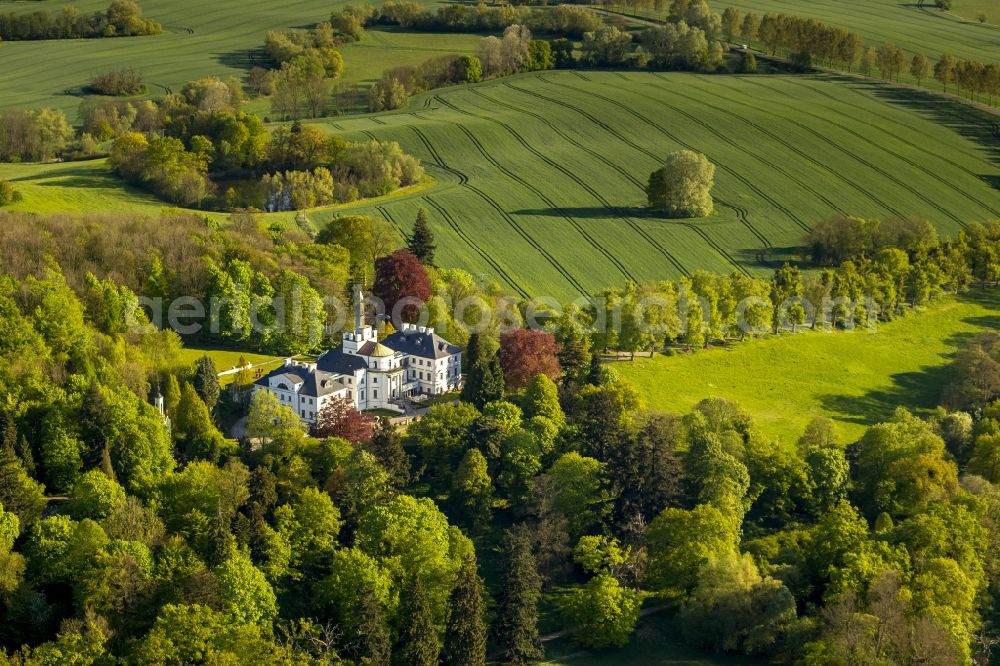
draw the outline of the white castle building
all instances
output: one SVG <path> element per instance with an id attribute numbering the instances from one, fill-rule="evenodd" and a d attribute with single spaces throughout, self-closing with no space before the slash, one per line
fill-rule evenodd
<path id="1" fill-rule="evenodd" d="M 358 410 L 383 409 L 402 412 L 401 400 L 416 395 L 438 395 L 461 387 L 461 349 L 434 333 L 434 329 L 403 324 L 401 329 L 378 343 L 376 331 L 364 322 L 363 299 L 359 292 L 355 309 L 355 330 L 344 334 L 341 346 L 324 352 L 313 364 L 286 359 L 285 364 L 255 382 L 255 390 L 271 391 L 281 402 L 294 410 L 303 422 L 315 424 L 317 413 L 334 398 L 348 398 Z"/>

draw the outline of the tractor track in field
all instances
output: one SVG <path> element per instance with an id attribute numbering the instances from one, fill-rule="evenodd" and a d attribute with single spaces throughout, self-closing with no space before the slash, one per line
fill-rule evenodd
<path id="1" fill-rule="evenodd" d="M 569 271 L 564 267 L 537 241 L 523 228 L 490 196 L 470 183 L 469 179 L 465 174 L 447 166 L 426 136 L 419 128 L 411 125 L 410 129 L 414 132 L 425 146 L 438 166 L 443 169 L 460 176 L 460 185 L 474 192 L 488 204 L 500 213 L 502 218 L 530 245 L 540 253 L 566 280 L 583 294 L 588 293 Z M 515 280 L 499 267 L 491 257 L 486 253 L 451 219 L 450 223 L 457 233 L 479 252 L 489 264 L 500 270 L 508 281 L 523 297 L 527 298 L 528 294 Z"/>
<path id="2" fill-rule="evenodd" d="M 538 79 L 546 83 L 563 87 L 576 92 L 593 96 L 603 100 L 619 108 L 647 124 L 659 130 L 662 134 L 678 144 L 693 150 L 694 148 L 652 120 L 616 100 L 592 91 L 584 90 L 568 84 L 548 80 L 540 75 L 536 75 Z M 588 112 L 563 101 L 530 91 L 523 91 L 530 94 L 576 112 L 590 119 L 641 152 L 649 156 L 658 163 L 662 163 L 662 155 L 658 155 L 626 138 L 620 133 Z M 720 167 L 778 209 L 783 211 L 787 210 L 768 196 L 739 173 L 723 164 Z M 741 220 L 749 231 L 767 248 L 773 247 L 771 243 L 750 221 L 745 213 Z M 790 219 L 795 218 L 788 212 Z"/>
<path id="3" fill-rule="evenodd" d="M 754 159 L 780 174 L 817 198 L 835 211 L 843 213 L 838 205 L 820 192 L 768 159 L 748 149 L 722 133 L 698 117 L 671 104 L 660 101 L 664 106 L 687 118 L 738 151 Z M 809 161 L 821 167 L 837 177 L 842 177 L 796 149 L 790 144 L 768 133 L 764 133 L 780 144 Z M 756 126 L 751 122 L 747 121 L 738 115 L 687 96 L 677 91 L 672 91 L 675 95 L 697 103 L 702 103 L 706 106 L 734 118 L 743 120 L 752 127 Z M 796 224 L 806 232 L 810 230 L 809 226 L 796 219 Z M 857 189 L 866 196 L 872 196 L 862 188 Z M 879 206 L 886 206 L 883 202 L 876 200 Z M 855 187 L 847 178 L 845 182 Z"/>
<path id="4" fill-rule="evenodd" d="M 974 202 L 995 216 L 1000 217 L 1000 210 L 972 195 L 920 164 L 902 156 L 897 156 L 901 159 L 951 188 L 970 201 Z M 832 101 L 866 113 L 886 122 L 892 122 L 892 120 L 873 110 L 846 100 L 835 97 L 828 92 L 817 87 L 812 87 L 802 82 L 795 80 L 789 80 L 790 84 L 802 87 L 815 92 L 819 95 Z M 947 157 L 936 152 L 923 151 L 978 180 L 982 178 L 965 166 L 954 161 Z M 911 148 L 918 148 L 912 142 L 883 127 L 869 123 L 865 125 L 876 130 Z"/>
<path id="5" fill-rule="evenodd" d="M 619 269 L 623 276 L 633 281 L 638 282 L 634 275 L 625 267 L 623 263 L 592 237 L 563 207 L 559 206 L 539 189 L 526 180 L 505 167 L 490 154 L 475 135 L 463 125 L 455 124 L 476 146 L 482 155 L 499 170 L 531 191 L 550 207 L 559 212 L 562 217 L 573 226 L 590 245 Z M 434 98 L 441 104 L 459 113 L 483 120 L 489 120 L 503 127 L 530 152 L 559 170 L 579 184 L 586 191 L 590 193 L 603 203 L 607 203 L 594 190 L 585 184 L 576 177 L 569 174 L 564 168 L 540 154 L 514 130 L 500 121 L 485 118 L 461 109 L 447 101 L 438 95 Z"/>
<path id="6" fill-rule="evenodd" d="M 643 192 L 645 188 L 641 181 L 619 166 L 599 153 L 587 147 L 561 130 L 553 123 L 542 115 L 490 97 L 476 88 L 468 88 L 470 92 L 486 100 L 492 104 L 506 107 L 516 112 L 520 112 L 535 118 L 545 126 L 568 142 L 602 162 L 638 187 Z M 630 226 L 665 257 L 682 275 L 690 275 L 690 271 L 683 266 L 670 252 L 644 230 L 628 217 L 620 207 L 614 207 L 610 209 L 627 221 Z M 711 247 L 723 258 L 730 263 L 738 270 L 747 273 L 746 269 L 739 263 L 733 259 L 731 255 L 706 235 L 703 230 L 690 223 L 679 223 L 693 230 Z M 503 85 L 513 90 L 520 90 L 508 84 Z"/>
<path id="7" fill-rule="evenodd" d="M 852 180 L 846 177 L 761 125 L 747 118 L 722 107 L 714 105 L 702 100 L 691 97 L 680 92 L 674 91 L 676 95 L 695 103 L 699 103 L 713 109 L 722 114 L 740 121 L 761 133 L 813 165 L 828 173 L 878 205 L 898 215 L 900 213 Z M 790 174 L 784 169 L 758 156 L 758 159 L 781 173 L 811 193 L 835 211 L 844 214 L 848 214 L 838 204 L 811 186 L 804 183 L 798 178 Z M 717 95 L 721 99 L 732 99 Z"/>
<path id="8" fill-rule="evenodd" d="M 443 206 L 428 195 L 421 198 L 442 217 L 451 228 L 471 246 L 498 274 L 504 280 L 524 299 L 530 298 L 528 293 L 492 256 L 470 238 L 447 210 Z"/>
<path id="9" fill-rule="evenodd" d="M 655 160 L 659 159 L 656 154 L 635 143 L 599 119 L 578 108 L 547 97 L 535 92 L 519 88 L 508 82 L 501 84 L 512 90 L 542 99 L 575 111 L 585 116 L 588 120 L 636 150 L 645 154 Z M 697 224 L 688 222 L 675 222 L 671 224 L 685 227 L 697 234 L 702 240 L 739 271 L 749 274 L 745 267 L 733 257 L 701 228 Z M 640 187 L 644 191 L 642 183 L 613 163 L 607 160 L 598 154 L 576 143 L 579 146 L 597 157 Z M 744 209 L 725 203 L 716 196 L 717 201 L 723 206 L 734 210 L 740 223 L 748 227 L 751 226 L 747 218 L 748 212 Z M 674 262 L 676 267 L 685 275 L 691 275 L 688 271 Z M 547 125 L 555 129 L 549 121 L 541 120 Z M 545 117 L 533 113 L 540 119 Z M 653 241 L 654 247 L 660 245 Z M 640 230 L 641 235 L 647 235 Z"/>
<path id="10" fill-rule="evenodd" d="M 534 148 L 510 126 L 498 120 L 492 120 L 512 134 L 519 143 L 539 158 L 571 179 L 620 219 L 655 249 L 683 275 L 690 274 L 672 254 L 637 224 L 621 207 L 613 205 L 599 193 L 566 168 L 541 154 Z M 641 183 L 635 178 L 613 163 L 594 151 L 590 150 L 539 115 L 493 99 L 471 87 L 470 92 L 498 106 L 506 106 L 515 111 L 520 111 L 539 120 L 550 129 L 560 135 L 564 140 L 596 158 L 641 188 Z M 475 113 L 477 118 L 488 119 Z"/>
<path id="11" fill-rule="evenodd" d="M 808 154 L 756 122 L 727 110 L 680 93 L 674 93 L 696 103 L 701 103 L 729 116 L 736 118 L 760 132 L 816 166 L 827 172 L 879 206 L 901 217 L 902 213 L 861 186 Z M 810 186 L 803 185 L 803 187 L 811 192 L 838 212 L 846 214 L 839 206 Z M 721 98 L 736 102 L 739 101 L 717 95 Z M 791 177 L 795 181 L 802 184 L 798 179 Z"/>
<path id="12" fill-rule="evenodd" d="M 724 170 L 777 209 L 786 215 L 790 220 L 801 228 L 808 231 L 809 227 L 802 219 L 786 206 L 775 199 L 736 170 L 719 160 L 716 167 Z M 589 93 L 615 105 L 657 129 L 684 147 L 695 152 L 700 152 L 696 147 L 680 139 L 660 124 L 641 113 L 614 99 L 595 93 Z M 766 247 L 771 247 L 771 243 L 756 228 L 750 227 L 751 231 L 764 243 Z M 633 93 L 637 91 L 610 85 L 608 86 L 628 93 Z M 572 86 L 566 86 L 579 92 L 586 92 Z M 664 103 L 664 105 L 677 110 L 676 108 Z"/>
<path id="13" fill-rule="evenodd" d="M 384 206 L 379 205 L 375 207 L 384 218 L 396 228 L 405 240 L 409 237 L 401 225 Z"/>
<path id="14" fill-rule="evenodd" d="M 926 196 L 917 189 L 892 175 L 886 170 L 879 167 L 816 130 L 790 118 L 785 118 L 786 121 L 799 127 L 841 152 L 898 185 L 954 221 L 963 228 L 967 227 L 967 223 Z M 798 112 L 802 114 L 832 125 L 851 135 L 863 144 L 871 142 L 847 126 L 839 124 L 798 107 Z M 757 82 L 748 80 L 752 84 L 773 93 L 772 89 Z M 892 154 L 892 151 L 880 148 Z"/>
<path id="15" fill-rule="evenodd" d="M 430 199 L 429 194 L 420 198 L 438 211 L 455 232 L 462 239 L 472 248 L 514 289 L 524 298 L 529 298 L 526 290 L 504 269 L 497 263 L 495 259 L 470 237 L 441 206 L 437 202 Z M 421 130 L 411 125 L 410 128 L 424 145 L 438 167 L 458 177 L 460 182 L 460 186 L 465 186 L 488 200 L 490 198 L 469 185 L 469 179 L 464 173 L 446 165 L 440 157 L 433 145 Z"/>

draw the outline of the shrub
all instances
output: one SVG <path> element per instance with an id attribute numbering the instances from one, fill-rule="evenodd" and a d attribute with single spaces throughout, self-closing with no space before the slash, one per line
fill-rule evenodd
<path id="1" fill-rule="evenodd" d="M 92 91 L 102 95 L 115 96 L 131 96 L 143 93 L 146 89 L 141 74 L 131 69 L 117 69 L 98 74 L 93 77 L 88 87 Z"/>

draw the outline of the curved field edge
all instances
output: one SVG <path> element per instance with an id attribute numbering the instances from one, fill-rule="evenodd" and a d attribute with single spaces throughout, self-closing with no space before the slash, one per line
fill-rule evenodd
<path id="1" fill-rule="evenodd" d="M 1000 209 L 1000 143 L 985 116 L 958 103 L 893 86 L 832 76 L 733 76 L 575 71 L 520 75 L 477 85 L 440 89 L 415 97 L 406 109 L 380 114 L 313 120 L 323 131 L 356 140 L 391 139 L 420 159 L 434 181 L 381 198 L 304 211 L 316 227 L 337 215 L 358 213 L 384 217 L 405 235 L 420 207 L 427 209 L 439 245 L 438 262 L 500 281 L 519 295 L 549 295 L 566 301 L 628 280 L 675 278 L 700 269 L 765 275 L 794 254 L 807 227 L 837 212 L 873 217 L 913 215 L 930 219 L 942 233 L 952 234 L 966 223 L 996 218 Z M 155 214 L 169 205 L 114 178 L 101 160 L 75 163 L 0 165 L 0 178 L 11 179 L 26 197 L 16 208 L 41 212 L 109 210 Z M 714 215 L 701 219 L 663 219 L 644 208 L 643 184 L 667 152 L 684 147 L 703 152 L 717 165 Z M 267 214 L 269 219 L 293 225 L 295 212 Z"/>
<path id="2" fill-rule="evenodd" d="M 641 393 L 648 408 L 656 411 L 684 413 L 705 397 L 720 397 L 736 401 L 751 413 L 764 433 L 788 445 L 794 444 L 812 418 L 822 415 L 834 419 L 846 443 L 857 439 L 867 426 L 887 418 L 898 405 L 927 410 L 935 408 L 949 377 L 948 365 L 961 344 L 975 333 L 1000 327 L 1000 289 L 995 288 L 946 297 L 923 310 L 868 331 L 806 332 L 764 338 L 695 352 L 617 362 L 612 366 Z"/>
<path id="3" fill-rule="evenodd" d="M 642 280 L 675 277 L 700 269 L 765 274 L 790 255 L 811 223 L 839 212 L 874 217 L 912 215 L 930 219 L 942 233 L 951 234 L 969 222 L 996 218 L 1000 210 L 998 144 L 984 115 L 956 103 L 888 85 L 846 80 L 835 76 L 706 76 L 628 72 L 547 72 L 434 91 L 416 97 L 406 111 L 337 120 L 322 126 L 351 138 L 376 137 L 395 140 L 423 160 L 431 173 L 449 174 L 460 181 L 455 187 L 375 208 L 358 206 L 356 211 L 411 221 L 420 205 L 430 210 L 442 262 L 505 281 L 513 290 L 571 298 L 634 278 Z M 665 153 L 683 147 L 706 153 L 716 164 L 716 214 L 700 220 L 667 220 L 651 214 L 643 207 L 643 183 Z"/>

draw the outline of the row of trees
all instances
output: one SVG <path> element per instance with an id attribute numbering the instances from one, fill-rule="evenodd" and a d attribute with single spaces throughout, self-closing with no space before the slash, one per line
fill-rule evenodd
<path id="1" fill-rule="evenodd" d="M 991 285 L 1000 277 L 1000 227 L 995 223 L 971 225 L 954 239 L 939 240 L 930 225 L 922 220 L 895 219 L 884 221 L 839 217 L 818 223 L 806 240 L 817 263 L 837 266 L 804 274 L 790 264 L 776 270 L 770 281 L 738 274 L 726 276 L 700 271 L 675 283 L 628 284 L 624 289 L 603 291 L 598 307 L 579 313 L 585 325 L 596 330 L 592 337 L 595 347 L 632 352 L 652 351 L 681 345 L 690 350 L 718 341 L 804 326 L 850 328 L 882 319 L 891 319 L 942 294 L 964 290 L 972 284 Z"/>
<path id="2" fill-rule="evenodd" d="M 5 41 L 133 36 L 159 34 L 162 29 L 158 22 L 142 18 L 140 6 L 133 0 L 113 0 L 107 9 L 83 15 L 71 5 L 64 6 L 60 12 L 54 15 L 48 9 L 27 13 L 14 13 L 0 14 L 0 39 Z"/>
<path id="3" fill-rule="evenodd" d="M 44 161 L 53 159 L 69 146 L 75 134 L 61 110 L 45 109 L 20 110 L 12 109 L 0 111 L 0 161 Z"/>
<path id="4" fill-rule="evenodd" d="M 762 19 L 752 13 L 742 14 L 735 7 L 727 7 L 722 15 L 722 33 L 731 42 L 737 37 L 748 42 L 759 40 L 774 54 L 780 51 L 800 65 L 824 64 L 831 67 L 838 63 L 850 71 L 856 66 L 868 77 L 877 72 L 882 79 L 899 81 L 902 74 L 909 74 L 919 86 L 932 77 L 947 91 L 949 85 L 955 84 L 960 95 L 963 90 L 969 95 L 977 99 L 985 95 L 991 105 L 1000 93 L 1000 64 L 986 64 L 968 60 L 956 60 L 952 55 L 945 53 L 933 64 L 926 55 L 919 53 L 910 56 L 902 49 L 890 42 L 867 47 L 859 34 L 825 24 L 816 20 L 782 14 L 765 14 Z"/>
<path id="5" fill-rule="evenodd" d="M 398 25 L 407 29 L 452 32 L 498 32 L 513 24 L 523 25 L 535 32 L 580 39 L 586 33 L 597 29 L 603 24 L 599 16 L 585 8 L 571 5 L 560 5 L 543 9 L 532 9 L 510 5 L 491 6 L 485 5 L 455 5 L 439 7 L 437 11 L 415 2 L 391 0 L 378 9 L 371 9 L 366 24 L 379 24 Z"/>

